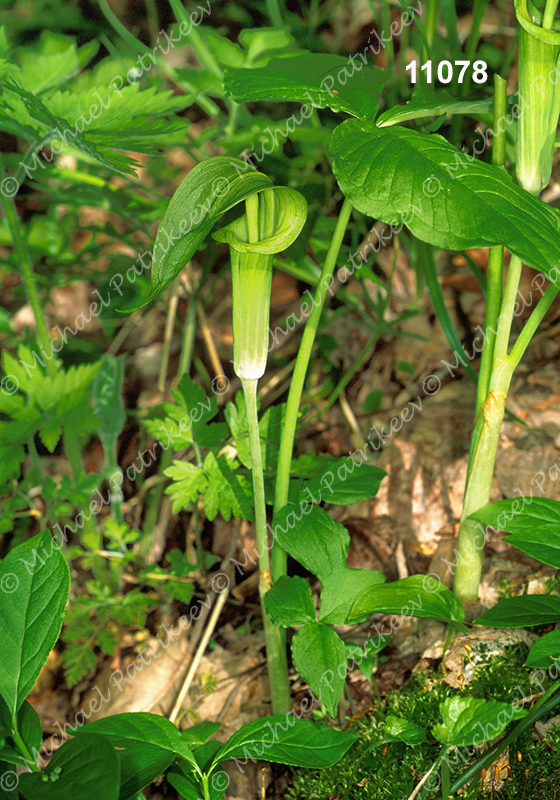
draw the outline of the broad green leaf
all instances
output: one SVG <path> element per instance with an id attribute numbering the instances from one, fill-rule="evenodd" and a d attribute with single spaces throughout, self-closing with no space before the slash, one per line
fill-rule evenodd
<path id="1" fill-rule="evenodd" d="M 176 726 L 164 717 L 146 712 L 136 712 L 134 713 L 122 713 L 109 717 L 92 721 L 84 728 L 79 727 L 70 729 L 71 735 L 79 737 L 91 732 L 100 734 L 108 739 L 116 747 L 133 748 L 138 744 L 147 744 L 172 753 L 188 761 L 196 767 L 196 763 L 191 749 L 182 737 Z"/>
<path id="2" fill-rule="evenodd" d="M 305 625 L 316 620 L 316 614 L 311 590 L 306 580 L 298 576 L 282 576 L 276 582 L 265 594 L 265 608 L 267 614 L 275 625 L 286 628 L 299 625 Z"/>
<path id="3" fill-rule="evenodd" d="M 339 624 L 346 624 L 348 614 L 356 598 L 364 589 L 375 584 L 383 583 L 385 579 L 382 573 L 371 570 L 350 568 L 346 564 L 346 554 L 351 539 L 344 526 L 334 521 L 323 509 L 302 501 L 299 507 L 291 506 L 284 509 L 278 514 L 274 524 L 274 534 L 281 546 L 311 572 L 317 575 L 322 585 L 320 619 L 324 623 Z"/>
<path id="4" fill-rule="evenodd" d="M 3 643 L 0 664 L 0 694 L 6 702 L 10 715 L 14 717 L 30 691 L 58 638 L 69 593 L 70 577 L 68 566 L 57 544 L 47 530 L 13 549 L 0 564 L 0 637 Z"/>
<path id="5" fill-rule="evenodd" d="M 492 627 L 529 627 L 544 624 L 552 624 L 560 621 L 560 597 L 547 595 L 526 595 L 519 597 L 509 598 L 500 602 L 475 620 L 475 623 Z"/>
<path id="6" fill-rule="evenodd" d="M 444 722 L 436 724 L 432 729 L 433 736 L 447 747 L 461 747 L 473 745 L 479 745 L 500 735 L 511 721 L 526 717 L 528 711 L 511 703 L 467 697 L 456 696 L 447 699 L 439 706 Z"/>
<path id="7" fill-rule="evenodd" d="M 433 618 L 455 623 L 462 623 L 465 615 L 463 606 L 451 591 L 441 583 L 430 576 L 416 575 L 387 584 L 367 588 L 356 600 L 349 615 L 349 620 L 353 621 L 366 618 L 372 613 L 401 614 L 405 619 L 413 617 Z"/>
<path id="8" fill-rule="evenodd" d="M 560 568 L 560 502 L 547 498 L 532 497 L 529 501 L 523 495 L 523 498 L 508 498 L 480 509 L 468 517 L 482 524 L 513 534 L 503 540 L 531 556 L 553 567 Z"/>
<path id="9" fill-rule="evenodd" d="M 31 752 L 40 750 L 42 739 L 42 730 L 40 718 L 31 704 L 26 700 L 18 711 L 16 721 L 16 729 Z M 11 735 L 13 727 L 8 708 L 4 700 L 0 696 L 0 740 Z M 24 763 L 21 754 L 7 741 L 4 746 L 0 748 L 0 761 L 5 761 L 20 766 Z"/>
<path id="10" fill-rule="evenodd" d="M 533 497 L 529 500 L 523 496 L 523 498 L 508 498 L 481 508 L 469 516 L 469 518 L 503 531 L 511 533 L 519 533 L 528 530 L 540 529 L 543 523 L 552 526 L 556 526 L 560 531 L 560 502 L 544 497 Z"/>
<path id="11" fill-rule="evenodd" d="M 218 754 L 216 762 L 233 759 L 240 760 L 250 758 L 295 766 L 314 768 L 328 768 L 339 760 L 359 737 L 355 734 L 339 731 L 316 724 L 310 721 L 294 718 L 291 711 L 287 716 L 278 715 L 261 718 L 241 727 L 227 742 L 222 752 Z"/>
<path id="12" fill-rule="evenodd" d="M 236 102 L 272 100 L 284 100 L 300 102 L 321 108 L 329 107 L 334 111 L 342 111 L 357 117 L 373 117 L 377 111 L 380 95 L 391 74 L 389 70 L 382 70 L 366 65 L 357 58 L 353 59 L 331 54 L 304 53 L 292 56 L 273 59 L 262 69 L 240 69 L 226 70 L 224 84 L 226 90 Z"/>
<path id="13" fill-rule="evenodd" d="M 149 745 L 136 745 L 132 748 L 117 751 L 117 755 L 120 766 L 120 777 L 119 800 L 129 800 L 162 774 L 173 761 L 175 757 L 174 753 Z"/>
<path id="14" fill-rule="evenodd" d="M 313 621 L 300 629 L 292 639 L 291 649 L 294 665 L 314 693 L 324 705 L 330 715 L 335 718 L 346 676 L 347 664 L 346 646 L 333 628 Z"/>
<path id="15" fill-rule="evenodd" d="M 202 800 L 203 795 L 206 799 L 199 776 L 190 769 L 188 765 L 183 762 L 179 762 L 178 764 L 168 771 L 166 777 L 169 782 L 180 794 L 186 800 Z M 229 780 L 225 772 L 218 768 L 214 773 L 209 775 L 208 790 L 208 800 L 221 800 L 224 796 L 224 792 L 228 785 Z M 210 770 L 205 767 L 204 772 L 209 774 Z"/>
<path id="16" fill-rule="evenodd" d="M 542 636 L 531 649 L 525 662 L 525 666 L 548 669 L 552 664 L 554 659 L 560 658 L 560 630 L 554 630 Z"/>
<path id="17" fill-rule="evenodd" d="M 246 162 L 234 157 L 216 156 L 197 164 L 184 179 L 174 194 L 161 221 L 154 244 L 151 277 L 152 287 L 149 296 L 139 303 L 124 310 L 131 311 L 144 306 L 169 286 L 184 266 L 192 257 L 218 220 L 226 211 L 244 200 L 249 196 L 273 185 L 269 178 L 250 167 Z"/>
<path id="18" fill-rule="evenodd" d="M 560 251 L 559 212 L 516 186 L 504 171 L 460 152 L 439 135 L 426 135 L 410 129 L 398 127 L 381 129 L 364 120 L 346 120 L 334 130 L 330 147 L 334 172 L 342 191 L 359 211 L 400 228 L 403 223 L 420 239 L 439 247 L 457 250 L 503 244 L 527 264 L 549 275 Z"/>
<path id="19" fill-rule="evenodd" d="M 166 778 L 170 785 L 179 792 L 180 796 L 186 800 L 200 800 L 202 791 L 202 786 L 198 775 L 194 772 L 189 775 L 185 775 L 178 767 L 174 767 L 167 772 Z"/>
<path id="20" fill-rule="evenodd" d="M 212 722 L 207 720 L 188 728 L 181 733 L 182 738 L 193 747 L 203 745 L 220 729 L 221 725 L 219 722 Z"/>
<path id="21" fill-rule="evenodd" d="M 370 499 L 377 494 L 381 482 L 387 474 L 383 469 L 361 463 L 353 458 L 348 456 L 328 464 L 301 489 L 300 496 L 302 500 L 308 499 L 310 493 L 314 498 L 316 503 L 325 502 L 342 505 L 348 505 Z"/>
<path id="22" fill-rule="evenodd" d="M 413 746 L 424 742 L 426 738 L 426 731 L 408 720 L 390 715 L 387 715 L 384 726 L 382 743 L 401 742 Z"/>
<path id="23" fill-rule="evenodd" d="M 43 772 L 25 773 L 20 776 L 20 791 L 27 800 L 91 800 L 94 796 L 108 800 L 119 800 L 119 761 L 114 748 L 105 737 L 88 732 L 79 738 L 68 741 L 56 751 Z"/>

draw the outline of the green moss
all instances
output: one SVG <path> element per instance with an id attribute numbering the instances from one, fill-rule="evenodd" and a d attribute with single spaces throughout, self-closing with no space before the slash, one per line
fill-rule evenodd
<path id="1" fill-rule="evenodd" d="M 441 674 L 413 675 L 406 686 L 390 694 L 367 715 L 353 722 L 349 729 L 359 734 L 361 738 L 339 763 L 325 771 L 294 770 L 294 780 L 285 800 L 406 800 L 437 758 L 441 746 L 429 732 L 432 726 L 441 721 L 439 706 L 447 697 L 459 694 L 508 702 L 520 700 L 547 688 L 551 682 L 548 678 L 541 685 L 530 678 L 535 674 L 522 666 L 528 650 L 521 644 L 498 656 L 485 656 L 480 652 L 472 655 L 471 662 L 474 669 L 473 679 L 460 690 L 451 687 L 443 681 Z M 534 800 L 560 798 L 560 728 L 552 731 L 545 741 L 535 740 L 529 730 L 509 749 L 510 768 L 504 772 L 502 785 L 493 788 L 493 797 L 497 800 Z M 386 746 L 376 745 L 388 714 L 406 719 L 428 730 L 426 742 L 413 748 L 397 742 Z M 461 796 L 464 800 L 492 796 L 489 784 L 484 787 L 466 787 Z M 423 800 L 438 800 L 442 796 L 433 791 L 420 795 Z M 459 776 L 463 762 L 458 758 L 452 781 Z"/>

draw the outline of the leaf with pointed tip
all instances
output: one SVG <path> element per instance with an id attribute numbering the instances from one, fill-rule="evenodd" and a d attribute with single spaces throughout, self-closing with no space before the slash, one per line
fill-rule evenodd
<path id="1" fill-rule="evenodd" d="M 265 67 L 258 69 L 239 69 L 225 70 L 224 86 L 236 102 L 252 100 L 286 100 L 312 104 L 319 108 L 330 107 L 334 112 L 342 111 L 357 117 L 373 117 L 377 111 L 380 96 L 385 84 L 391 76 L 391 72 L 360 63 L 359 58 L 351 63 L 349 58 L 332 54 L 305 53 L 272 59 Z"/>
<path id="2" fill-rule="evenodd" d="M 5 557 L 0 566 L 0 638 L 2 642 L 2 657 L 0 661 L 0 692 L 13 719 L 29 693 L 59 636 L 69 593 L 70 579 L 69 567 L 48 530 L 43 532 L 16 547 Z"/>
<path id="3" fill-rule="evenodd" d="M 426 135 L 404 127 L 380 128 L 364 120 L 347 120 L 336 128 L 331 139 L 329 151 L 333 159 L 333 170 L 343 192 L 359 211 L 399 228 L 404 224 L 420 239 L 438 247 L 457 250 L 503 244 L 528 265 L 542 271 L 555 283 L 558 279 L 554 269 L 560 249 L 560 213 L 515 185 L 504 170 L 461 153 L 438 134 Z"/>

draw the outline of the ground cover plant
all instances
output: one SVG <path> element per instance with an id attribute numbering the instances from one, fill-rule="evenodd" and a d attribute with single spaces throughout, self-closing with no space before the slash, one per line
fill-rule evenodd
<path id="1" fill-rule="evenodd" d="M 508 530 L 511 545 L 558 569 L 558 501 L 544 498 L 489 502 L 503 416 L 522 422 L 506 405 L 513 374 L 559 291 L 560 211 L 538 197 L 550 182 L 560 103 L 557 82 L 560 32 L 555 3 L 516 2 L 518 91 L 507 96 L 506 79 L 514 49 L 490 49 L 479 41 L 486 4 L 477 2 L 463 48 L 455 5 L 431 1 L 425 10 L 383 3 L 371 10 L 377 25 L 358 57 L 325 52 L 319 33 L 334 9 L 316 3 L 296 14 L 278 5 L 189 9 L 171 0 L 160 32 L 158 6 L 147 2 L 143 32 L 133 31 L 101 0 L 100 38 L 92 40 L 87 15 L 73 14 L 71 30 L 23 35 L 22 24 L 0 29 L 2 247 L 6 258 L 5 280 L 18 273 L 9 301 L 14 310 L 26 297 L 31 314 L 17 335 L 10 312 L 4 313 L 0 410 L 3 558 L 0 568 L 0 623 L 5 644 L 0 671 L 0 790 L 7 798 L 88 797 L 92 791 L 131 800 L 159 778 L 164 792 L 196 800 L 222 797 L 231 779 L 221 765 L 232 760 L 240 768 L 261 759 L 293 767 L 329 769 L 352 748 L 418 747 L 416 774 L 405 783 L 410 796 L 441 797 L 478 790 L 480 774 L 558 704 L 560 639 L 552 630 L 536 642 L 525 663 L 554 677 L 531 708 L 472 690 L 442 698 L 425 726 L 410 723 L 410 712 L 378 719 L 373 745 L 363 730 L 345 730 L 347 676 L 356 666 L 370 680 L 391 637 L 363 626 L 373 614 L 445 623 L 442 671 L 452 635 L 469 631 L 467 624 L 508 627 L 549 626 L 559 621 L 556 595 L 515 596 L 480 615 L 477 603 L 489 530 Z M 392 314 L 390 293 L 402 243 L 457 360 L 476 383 L 476 405 L 451 590 L 432 573 L 387 579 L 384 570 L 347 565 L 350 533 L 335 517 L 336 509 L 375 499 L 387 473 L 372 461 L 388 436 L 374 424 L 358 446 L 343 456 L 294 451 L 298 426 L 339 403 L 348 420 L 355 420 L 344 392 L 385 336 L 397 336 L 416 308 Z M 188 705 L 188 687 L 229 596 L 219 590 L 183 686 L 166 716 L 133 711 L 75 724 L 50 760 L 39 754 L 42 738 L 40 717 L 26 699 L 58 641 L 67 686 L 79 686 L 103 656 L 113 658 L 126 631 L 146 642 L 163 609 L 187 607 L 197 594 L 207 597 L 232 560 L 240 574 L 256 564 L 272 713 L 243 725 L 223 743 L 218 720 L 203 720 L 180 731 L 176 719 Z M 487 275 L 469 261 L 485 295 L 485 324 L 469 356 L 452 323 L 436 268 L 436 252 L 489 247 Z M 270 297 L 275 267 L 308 287 L 298 313 L 279 332 L 303 331 L 292 363 L 275 363 L 291 377 L 280 401 L 259 415 L 259 385 L 271 363 Z M 166 299 L 165 330 L 157 371 L 158 392 L 147 413 L 122 399 L 128 361 L 117 353 L 150 303 L 156 311 Z M 80 280 L 86 274 L 97 296 L 68 328 L 49 328 L 44 295 Z M 326 322 L 358 315 L 369 336 L 346 373 L 334 368 Z M 225 559 L 208 550 L 208 525 L 219 518 L 255 523 L 255 549 L 233 560 L 235 539 Z M 213 343 L 205 311 L 225 285 L 231 286 L 232 369 Z M 512 344 L 523 264 L 537 271 L 531 284 L 539 297 Z M 394 254 L 389 276 L 367 258 L 380 252 L 367 220 L 388 225 Z M 309 688 L 317 722 L 294 712 L 290 682 L 295 673 Z M 481 159 L 460 151 L 469 118 L 486 122 Z M 187 173 L 178 186 L 171 164 L 158 165 L 156 155 L 180 150 Z M 175 548 L 165 527 L 172 513 L 190 519 Z M 318 393 L 309 390 L 314 359 L 328 373 Z M 139 456 L 126 462 L 120 444 L 134 430 Z M 50 477 L 49 456 L 63 455 L 70 470 Z M 361 777 L 341 766 L 348 797 Z M 101 449 L 93 470 L 85 464 L 92 441 Z M 197 66 L 173 59 L 188 44 Z M 460 765 L 449 760 L 460 748 L 473 748 Z M 95 319 L 100 336 L 77 338 Z M 380 406 L 375 391 L 366 398 L 370 413 Z M 84 224 L 84 206 L 100 211 Z M 511 254 L 504 283 L 504 247 Z M 196 347 L 199 327 L 207 350 Z"/>

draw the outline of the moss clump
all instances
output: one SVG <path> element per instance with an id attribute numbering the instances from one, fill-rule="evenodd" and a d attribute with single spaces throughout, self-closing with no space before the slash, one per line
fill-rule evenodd
<path id="1" fill-rule="evenodd" d="M 441 721 L 439 706 L 447 697 L 459 694 L 511 703 L 535 695 L 548 687 L 552 681 L 537 683 L 533 673 L 523 666 L 527 650 L 522 644 L 504 654 L 476 660 L 472 680 L 460 690 L 450 687 L 439 674 L 414 675 L 403 689 L 391 693 L 367 715 L 353 721 L 348 729 L 359 734 L 360 739 L 334 767 L 324 771 L 293 770 L 293 783 L 286 795 L 286 800 L 406 800 L 437 758 L 441 746 L 430 733 L 432 726 Z M 560 731 L 553 728 L 545 740 L 536 740 L 528 730 L 509 750 L 509 766 L 505 765 L 501 773 L 502 780 L 492 785 L 488 777 L 484 785 L 465 787 L 461 795 L 464 799 L 489 796 L 499 800 L 560 799 Z M 399 716 L 427 730 L 426 741 L 413 747 L 400 743 L 377 746 L 387 715 Z M 442 796 L 436 791 L 421 793 L 422 800 L 434 800 Z M 451 781 L 459 777 L 464 768 L 459 758 Z"/>

